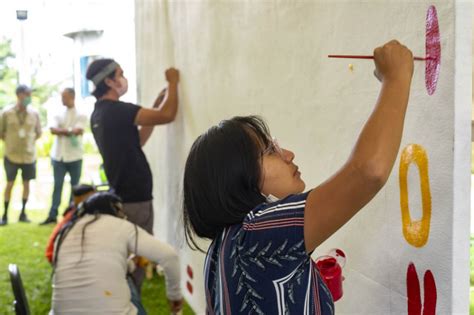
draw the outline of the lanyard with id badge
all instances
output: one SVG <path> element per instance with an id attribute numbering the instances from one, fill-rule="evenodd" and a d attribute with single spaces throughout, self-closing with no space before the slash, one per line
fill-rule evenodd
<path id="1" fill-rule="evenodd" d="M 20 125 L 20 127 L 18 131 L 18 134 L 19 138 L 24 139 L 26 136 L 25 123 L 27 115 L 26 111 L 22 114 L 24 115 L 20 115 L 23 113 L 17 112 L 17 118 Z M 21 117 L 22 116 L 24 117 Z"/>

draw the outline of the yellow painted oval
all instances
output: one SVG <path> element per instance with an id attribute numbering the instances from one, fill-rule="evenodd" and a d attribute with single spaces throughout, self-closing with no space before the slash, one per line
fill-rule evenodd
<path id="1" fill-rule="evenodd" d="M 415 247 L 423 247 L 428 241 L 430 231 L 431 215 L 431 196 L 428 171 L 428 158 L 425 150 L 421 145 L 415 144 L 411 144 L 403 149 L 400 161 L 399 175 L 400 191 L 400 201 L 402 220 L 403 235 L 408 243 Z M 422 206 L 422 216 L 420 220 L 412 220 L 410 213 L 408 198 L 408 183 L 407 178 L 409 166 L 411 163 L 415 163 L 419 169 Z"/>

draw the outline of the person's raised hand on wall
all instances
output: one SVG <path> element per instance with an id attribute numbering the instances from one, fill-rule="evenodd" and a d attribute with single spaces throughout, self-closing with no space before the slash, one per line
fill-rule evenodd
<path id="1" fill-rule="evenodd" d="M 173 68 L 170 68 L 165 71 L 166 80 L 170 83 L 168 84 L 178 84 L 179 82 L 179 72 L 177 69 Z"/>
<path id="2" fill-rule="evenodd" d="M 179 83 L 179 72 L 176 68 L 170 68 L 165 71 L 165 77 L 169 84 L 175 84 Z M 156 99 L 154 104 L 153 107 L 156 108 L 160 107 L 160 106 L 164 101 L 167 96 L 168 92 L 168 87 L 164 87 L 161 91 Z"/>
<path id="3" fill-rule="evenodd" d="M 376 68 L 374 72 L 375 76 L 382 82 L 387 81 L 396 81 L 398 80 L 402 82 L 410 83 L 413 75 L 414 61 L 412 52 L 405 46 L 401 44 L 396 40 L 392 40 L 384 45 L 376 48 L 374 51 L 374 61 Z"/>
<path id="4" fill-rule="evenodd" d="M 144 127 L 151 127 L 157 125 L 170 123 L 175 119 L 178 107 L 178 95 L 179 71 L 174 68 L 170 68 L 165 71 L 165 77 L 168 82 L 168 85 L 166 89 L 166 94 L 163 98 L 161 93 L 155 101 L 153 108 L 142 108 L 138 113 L 135 119 L 135 124 Z M 151 128 L 144 129 L 142 128 L 140 137 L 142 146 L 145 144 L 151 133 Z"/>

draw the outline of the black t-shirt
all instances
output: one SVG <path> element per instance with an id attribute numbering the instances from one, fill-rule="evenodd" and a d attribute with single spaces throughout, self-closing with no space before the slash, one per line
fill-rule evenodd
<path id="1" fill-rule="evenodd" d="M 119 101 L 105 100 L 100 100 L 96 102 L 94 111 L 91 117 L 91 126 L 94 137 L 104 161 L 104 168 L 110 185 L 121 198 L 125 202 L 139 202 L 152 200 L 152 174 L 148 163 L 141 147 L 138 128 L 134 123 L 137 114 L 141 107 L 133 104 Z"/>

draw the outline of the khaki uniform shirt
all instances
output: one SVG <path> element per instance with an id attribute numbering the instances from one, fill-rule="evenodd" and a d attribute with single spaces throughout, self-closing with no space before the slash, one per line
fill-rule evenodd
<path id="1" fill-rule="evenodd" d="M 11 162 L 19 164 L 30 164 L 36 162 L 36 150 L 35 143 L 41 134 L 41 126 L 38 112 L 30 106 L 27 107 L 25 111 L 20 111 L 17 105 L 4 110 L 0 116 L 0 138 L 3 139 L 5 146 L 5 156 Z"/>

